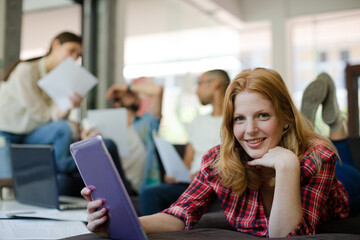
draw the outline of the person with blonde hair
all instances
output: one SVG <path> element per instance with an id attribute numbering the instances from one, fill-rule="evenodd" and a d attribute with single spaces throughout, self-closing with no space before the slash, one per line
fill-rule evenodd
<path id="1" fill-rule="evenodd" d="M 224 102 L 223 121 L 221 131 L 222 144 L 212 148 L 203 157 L 200 171 L 187 189 L 175 203 L 161 213 L 140 217 L 140 221 L 146 233 L 152 233 L 190 229 L 194 226 L 216 198 L 220 200 L 226 219 L 238 231 L 266 237 L 279 237 L 314 234 L 319 224 L 333 218 L 348 216 L 349 209 L 347 192 L 335 174 L 336 149 L 328 139 L 315 133 L 307 119 L 297 110 L 282 78 L 276 71 L 262 68 L 257 68 L 252 70 L 244 70 L 231 82 L 226 92 Z M 104 232 L 104 223 L 108 220 L 106 208 L 100 208 L 103 204 L 102 200 L 92 201 L 89 188 L 84 188 L 81 193 L 87 200 L 91 201 L 88 205 L 88 228 L 95 232 Z"/>

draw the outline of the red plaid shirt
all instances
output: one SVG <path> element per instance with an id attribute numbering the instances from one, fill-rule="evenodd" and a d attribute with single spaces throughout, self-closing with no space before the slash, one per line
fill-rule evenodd
<path id="1" fill-rule="evenodd" d="M 212 162 L 219 156 L 220 145 L 210 150 L 203 158 L 201 170 L 185 192 L 181 196 L 172 206 L 162 212 L 171 214 L 183 220 L 185 224 L 185 229 L 191 229 L 194 224 L 198 222 L 202 215 L 208 208 L 211 202 L 217 197 L 220 201 L 226 218 L 231 225 L 238 231 L 249 233 L 255 235 L 268 237 L 268 231 L 269 219 L 266 217 L 263 204 L 258 190 L 246 188 L 243 194 L 240 196 L 232 192 L 231 188 L 222 186 L 219 178 L 211 167 Z M 303 210 L 303 218 L 299 224 L 289 236 L 315 234 L 315 230 L 318 224 L 336 217 L 347 217 L 349 210 L 347 193 L 341 182 L 338 181 L 335 175 L 335 165 L 336 157 L 334 153 L 322 145 L 319 144 L 315 146 L 315 153 L 321 158 L 322 162 L 321 168 L 318 173 L 314 158 L 307 152 L 301 162 L 301 198 Z"/>

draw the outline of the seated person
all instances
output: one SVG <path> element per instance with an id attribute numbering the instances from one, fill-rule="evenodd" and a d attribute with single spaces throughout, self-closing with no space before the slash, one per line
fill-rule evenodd
<path id="1" fill-rule="evenodd" d="M 335 174 L 337 152 L 333 144 L 326 138 L 314 132 L 308 121 L 296 108 L 291 98 L 284 81 L 276 71 L 262 68 L 258 68 L 251 70 L 244 70 L 232 81 L 226 91 L 224 102 L 223 122 L 221 130 L 221 145 L 210 149 L 203 158 L 200 170 L 188 188 L 175 203 L 161 213 L 140 217 L 139 220 L 146 234 L 191 229 L 199 220 L 215 199 L 219 199 L 226 218 L 237 231 L 265 237 L 279 237 L 314 234 L 318 225 L 333 218 L 343 218 L 349 215 L 348 195 L 344 187 Z M 88 201 L 88 227 L 92 232 L 103 233 L 108 219 L 106 208 L 101 208 L 103 200 L 91 200 L 91 189 L 85 187 L 81 193 Z"/>
<path id="2" fill-rule="evenodd" d="M 159 182 L 159 171 L 156 156 L 154 152 L 154 145 L 152 137 L 152 131 L 158 131 L 161 116 L 161 112 L 163 88 L 160 86 L 151 82 L 142 82 L 131 85 L 114 85 L 109 88 L 107 94 L 107 98 L 113 101 L 113 107 L 123 107 L 127 109 L 128 123 L 128 127 L 129 149 L 130 153 L 128 157 L 120 157 L 118 154 L 118 149 L 115 143 L 110 139 L 105 138 L 104 142 L 115 164 L 129 195 L 132 196 L 137 196 L 142 184 L 153 184 Z M 70 195 L 76 195 L 79 193 L 78 186 L 83 187 L 82 181 L 78 176 L 77 179 L 65 177 L 60 183 L 63 194 Z M 141 101 L 139 95 L 143 95 L 151 97 L 150 109 L 146 113 L 141 116 L 137 116 Z M 81 140 L 94 136 L 100 133 L 90 128 L 85 130 L 81 131 Z M 73 186 L 76 180 L 77 186 Z M 76 170 L 75 175 L 78 174 Z"/>
<path id="3" fill-rule="evenodd" d="M 213 112 L 207 115 L 199 116 L 190 124 L 188 133 L 189 139 L 185 149 L 184 161 L 190 172 L 192 180 L 200 169 L 201 161 L 202 156 L 212 147 L 220 144 L 220 130 L 222 119 L 223 102 L 226 88 L 230 82 L 228 75 L 224 70 L 212 70 L 202 74 L 198 82 L 198 87 L 196 92 L 202 105 L 212 104 Z M 177 200 L 180 195 L 185 191 L 189 184 L 185 183 L 180 183 L 168 175 L 165 175 L 165 183 L 160 185 L 152 186 L 143 189 L 140 195 L 140 199 L 142 215 L 148 215 L 156 213 L 168 207 Z"/>
<path id="4" fill-rule="evenodd" d="M 3 81 L 0 86 L 0 134 L 8 143 L 29 144 L 45 144 L 54 145 L 55 156 L 57 171 L 60 173 L 65 173 L 73 171 L 76 167 L 74 162 L 68 158 L 69 154 L 69 146 L 74 140 L 74 134 L 73 129 L 68 120 L 70 109 L 66 112 L 62 112 L 52 99 L 37 85 L 38 81 L 57 66 L 69 56 L 76 60 L 82 54 L 82 41 L 81 37 L 69 32 L 62 32 L 53 39 L 48 53 L 44 56 L 24 61 L 19 61 L 14 64 L 5 76 Z M 72 109 L 80 106 L 83 98 L 75 92 L 74 96 L 69 98 L 72 104 Z"/>
<path id="5" fill-rule="evenodd" d="M 127 109 L 128 123 L 128 127 L 129 149 L 130 153 L 128 157 L 121 159 L 121 164 L 126 177 L 130 182 L 136 192 L 139 192 L 141 187 L 160 183 L 160 172 L 157 157 L 155 153 L 155 147 L 152 136 L 153 131 L 157 132 L 160 124 L 162 104 L 163 87 L 152 82 L 139 82 L 131 85 L 117 84 L 110 87 L 107 92 L 107 98 L 113 100 L 113 107 L 123 107 Z M 151 97 L 150 109 L 141 116 L 137 116 L 141 101 L 140 95 L 142 95 Z"/>
<path id="6" fill-rule="evenodd" d="M 354 160 L 351 151 L 348 139 L 348 134 L 345 120 L 339 109 L 336 93 L 335 85 L 331 77 L 325 73 L 320 73 L 314 81 L 309 84 L 305 90 L 303 96 L 301 110 L 304 115 L 314 124 L 316 111 L 319 105 L 322 104 L 322 117 L 325 123 L 328 124 L 330 131 L 329 137 L 338 151 L 341 161 L 337 157 L 336 166 L 336 175 L 338 178 L 344 185 L 349 195 L 350 214 L 353 215 L 360 211 L 360 172 L 355 167 Z"/>

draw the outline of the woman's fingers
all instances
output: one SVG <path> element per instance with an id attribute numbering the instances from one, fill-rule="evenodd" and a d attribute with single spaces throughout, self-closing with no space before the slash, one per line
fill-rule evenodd
<path id="1" fill-rule="evenodd" d="M 95 232 L 99 230 L 100 230 L 100 226 L 106 222 L 107 218 L 107 216 L 102 217 L 104 218 L 97 219 L 97 220 L 92 222 L 88 222 L 87 227 L 90 231 Z"/>
<path id="2" fill-rule="evenodd" d="M 97 189 L 93 186 L 87 186 L 89 187 L 84 187 L 81 191 L 81 195 L 88 201 L 87 210 L 88 215 L 87 218 L 88 223 L 87 226 L 90 231 L 95 232 L 102 231 L 104 230 L 103 225 L 106 221 L 108 219 L 106 207 L 101 207 L 105 204 L 104 203 L 105 200 L 98 200 L 92 201 L 91 196 L 91 192 Z"/>
<path id="3" fill-rule="evenodd" d="M 101 207 L 103 204 L 104 203 L 100 200 L 95 200 L 97 201 L 92 201 L 88 203 L 87 207 L 88 217 L 88 221 L 93 220 L 94 220 L 103 216 L 106 212 L 106 208 L 101 208 Z"/>
<path id="4" fill-rule="evenodd" d="M 268 150 L 268 152 L 264 154 L 261 158 L 255 159 L 248 162 L 248 165 L 259 167 L 265 167 L 277 169 L 278 166 L 286 165 L 291 164 L 294 162 L 298 162 L 299 161 L 297 156 L 291 151 L 282 147 L 277 146 L 277 147 Z"/>
<path id="5" fill-rule="evenodd" d="M 98 131 L 94 131 L 94 128 L 92 127 L 86 130 L 81 131 L 80 136 L 81 136 L 81 140 L 82 140 L 93 137 L 97 135 L 101 135 L 102 134 Z"/>
<path id="6" fill-rule="evenodd" d="M 99 208 L 104 205 L 102 200 L 95 200 L 97 201 L 92 201 L 88 203 L 87 212 L 88 210 L 88 215 L 87 219 L 88 223 L 87 226 L 89 230 L 95 232 L 100 230 L 107 219 L 107 211 L 105 207 Z"/>
<path id="7" fill-rule="evenodd" d="M 91 192 L 95 190 L 96 189 L 95 186 L 91 186 L 93 185 L 85 187 L 81 190 L 81 194 L 87 201 L 91 202 L 89 201 L 92 201 L 91 194 Z"/>
<path id="8" fill-rule="evenodd" d="M 83 97 L 79 94 L 76 92 L 74 92 L 74 95 L 77 100 L 82 101 L 83 99 Z"/>
<path id="9" fill-rule="evenodd" d="M 87 226 L 89 230 L 94 232 L 100 229 L 102 225 L 106 222 L 107 218 L 107 213 L 106 208 L 101 208 L 101 209 L 92 213 L 88 214 L 88 219 L 87 217 L 88 222 Z"/>
<path id="10" fill-rule="evenodd" d="M 76 108 L 74 107 L 78 107 L 80 106 L 82 101 L 83 101 L 83 97 L 76 92 L 74 92 L 73 96 L 69 96 L 69 100 L 71 101 L 73 107 Z"/>
<path id="11" fill-rule="evenodd" d="M 272 165 L 272 163 L 263 161 L 263 159 L 255 159 L 257 160 L 252 160 L 248 162 L 248 165 L 252 166 L 256 166 L 257 168 L 264 167 L 271 167 Z"/>
<path id="12" fill-rule="evenodd" d="M 81 194 L 87 201 L 91 201 L 91 197 L 90 193 L 91 195 L 91 190 L 89 188 L 85 187 L 81 190 Z"/>
<path id="13" fill-rule="evenodd" d="M 88 203 L 87 210 L 89 215 L 94 213 L 97 212 L 98 212 L 98 210 L 103 204 L 102 200 L 94 200 L 96 201 L 92 201 Z M 106 209 L 105 210 L 106 212 Z"/>

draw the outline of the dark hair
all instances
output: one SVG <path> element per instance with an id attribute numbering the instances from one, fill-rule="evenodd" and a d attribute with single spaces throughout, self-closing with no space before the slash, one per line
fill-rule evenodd
<path id="1" fill-rule="evenodd" d="M 81 44 L 82 44 L 82 37 L 70 32 L 63 32 L 59 34 L 52 40 L 52 42 L 57 39 L 60 43 L 61 45 L 67 42 L 75 42 Z M 50 44 L 49 52 L 46 55 L 50 54 L 52 50 L 52 44 Z"/>
<path id="2" fill-rule="evenodd" d="M 228 73 L 225 71 L 221 69 L 216 69 L 205 72 L 208 74 L 212 77 L 217 78 L 219 79 L 223 88 L 224 94 L 226 90 L 230 83 L 230 79 Z"/>
<path id="3" fill-rule="evenodd" d="M 59 41 L 61 45 L 67 42 L 75 42 L 81 44 L 82 44 L 82 37 L 70 32 L 63 32 L 55 36 L 51 42 L 49 50 L 47 54 L 45 55 L 46 56 L 50 54 L 52 50 L 52 44 L 54 40 L 59 40 Z M 37 60 L 43 57 L 45 57 L 44 56 L 41 56 L 37 57 L 25 60 L 18 60 L 10 66 L 10 67 L 4 76 L 5 77 L 1 80 L 3 81 L 7 81 L 11 73 L 20 62 L 29 62 Z"/>

